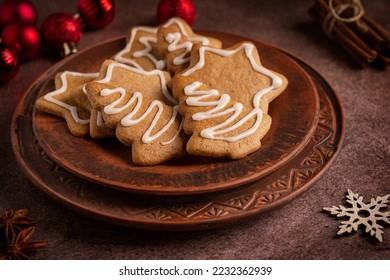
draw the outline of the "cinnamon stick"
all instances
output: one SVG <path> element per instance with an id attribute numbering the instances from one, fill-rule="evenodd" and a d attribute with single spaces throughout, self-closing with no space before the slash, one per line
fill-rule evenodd
<path id="1" fill-rule="evenodd" d="M 376 56 L 376 52 L 373 52 L 361 39 L 351 34 L 355 34 L 342 22 L 335 22 L 332 32 L 333 33 L 333 37 L 354 59 L 361 67 L 366 67 L 368 63 L 373 61 Z M 310 15 L 317 21 L 322 24 L 324 20 L 330 11 L 330 8 L 327 3 L 323 0 L 317 0 L 313 8 L 309 10 Z"/>
<path id="2" fill-rule="evenodd" d="M 368 65 L 369 55 L 362 49 L 357 45 L 352 42 L 341 32 L 338 29 L 334 28 L 333 31 L 333 37 L 337 43 L 342 46 L 345 51 L 349 53 L 349 54 L 361 67 L 365 67 Z M 324 18 L 324 16 L 319 13 L 317 9 L 313 8 L 309 10 L 309 14 L 317 21 L 321 23 L 323 22 Z"/>
<path id="3" fill-rule="evenodd" d="M 350 27 L 348 27 L 346 23 L 341 21 L 336 20 L 334 28 L 334 31 L 339 32 L 340 30 L 340 36 L 344 36 L 348 38 L 362 50 L 362 53 L 365 53 L 365 57 L 370 61 L 374 60 L 376 56 L 376 52 L 371 49 L 363 40 L 352 31 Z M 325 18 L 331 10 L 326 0 L 318 0 L 317 2 L 319 6 L 319 10 L 322 14 L 323 18 Z"/>
<path id="4" fill-rule="evenodd" d="M 385 42 L 385 46 L 387 50 L 390 49 L 390 35 L 389 31 L 385 29 L 382 25 L 379 24 L 370 17 L 365 15 L 362 18 L 364 22 L 365 23 L 378 33 L 384 40 Z"/>
<path id="5" fill-rule="evenodd" d="M 390 33 L 383 27 L 367 15 L 363 15 L 360 19 L 360 23 L 354 22 L 346 22 L 336 19 L 331 31 L 333 39 L 340 44 L 361 67 L 364 67 L 368 65 L 375 65 L 385 69 L 390 62 Z M 314 6 L 309 9 L 309 13 L 313 18 L 313 19 L 322 24 L 331 12 L 331 9 L 327 0 L 316 0 Z M 343 11 L 341 16 L 344 17 L 349 16 L 353 16 L 351 9 Z M 333 0 L 334 6 L 336 7 L 341 4 L 345 4 L 340 0 Z"/>
<path id="6" fill-rule="evenodd" d="M 385 38 L 381 35 L 381 32 L 379 32 L 370 25 L 367 21 L 370 21 L 366 15 L 363 15 L 361 19 L 360 18 L 361 23 L 359 24 L 356 22 L 346 23 L 347 27 L 348 26 L 359 36 L 372 48 L 375 50 L 384 50 L 385 48 L 386 42 Z M 343 4 L 341 0 L 333 0 L 335 6 Z"/>

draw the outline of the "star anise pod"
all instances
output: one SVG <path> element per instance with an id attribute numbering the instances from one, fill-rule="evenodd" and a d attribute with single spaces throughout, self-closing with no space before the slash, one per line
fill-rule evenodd
<path id="1" fill-rule="evenodd" d="M 21 209 L 16 211 L 5 211 L 4 216 L 0 217 L 0 260 L 5 259 L 29 259 L 29 255 L 33 253 L 38 249 L 46 245 L 48 241 L 29 241 L 29 240 L 35 231 L 35 221 L 27 216 L 29 210 L 25 209 Z"/>
<path id="2" fill-rule="evenodd" d="M 13 211 L 5 211 L 4 213 L 4 217 L 0 217 L 0 232 L 3 228 L 4 229 L 5 237 L 11 242 L 12 240 L 21 230 L 35 225 L 35 221 L 25 215 L 29 214 L 27 209 L 19 209 L 21 210 Z"/>
<path id="3" fill-rule="evenodd" d="M 37 250 L 47 245 L 47 241 L 42 240 L 38 241 L 28 241 L 35 232 L 35 228 L 36 227 L 32 226 L 27 228 L 20 231 L 12 241 L 8 243 L 8 245 L 4 248 L 2 252 L 0 250 L 0 260 L 23 260 L 29 259 L 29 256 Z"/>

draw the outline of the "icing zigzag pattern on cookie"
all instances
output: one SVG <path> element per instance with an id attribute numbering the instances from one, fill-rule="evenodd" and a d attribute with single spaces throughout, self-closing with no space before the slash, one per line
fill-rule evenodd
<path id="1" fill-rule="evenodd" d="M 160 84 L 159 90 L 153 92 L 159 92 L 163 93 L 157 96 L 155 94 L 154 97 L 160 100 L 166 99 L 169 103 L 173 104 L 177 104 L 177 102 L 170 93 L 167 87 L 167 80 L 171 78 L 168 73 L 163 71 L 157 70 L 147 71 L 137 68 L 132 67 L 127 65 L 109 60 L 108 60 L 102 65 L 105 73 L 104 77 L 96 81 L 97 82 L 101 83 L 120 84 L 124 87 L 128 86 L 130 89 L 134 84 L 135 82 L 129 79 L 127 82 L 125 78 L 119 81 L 119 78 L 116 82 L 112 80 L 116 78 L 113 76 L 115 70 L 119 71 L 124 70 L 125 71 L 121 73 L 132 73 L 136 75 L 142 76 L 147 80 L 147 76 L 153 77 L 158 77 L 160 80 Z"/>
<path id="2" fill-rule="evenodd" d="M 120 87 L 112 89 L 104 89 L 99 93 L 103 97 L 107 97 L 116 93 L 120 93 L 120 97 L 116 100 L 104 107 L 103 112 L 108 115 L 117 114 L 126 111 L 126 115 L 121 119 L 120 124 L 121 126 L 126 127 L 133 126 L 138 124 L 150 116 L 153 118 L 149 126 L 142 136 L 142 142 L 146 144 L 155 140 L 170 129 L 177 117 L 178 111 L 178 107 L 177 105 L 173 107 L 172 115 L 167 123 L 162 127 L 156 129 L 158 123 L 162 121 L 162 115 L 165 114 L 164 110 L 167 106 L 158 100 L 154 100 L 148 103 L 150 100 L 144 98 L 142 92 L 134 92 L 131 98 L 126 102 L 124 106 L 119 105 L 125 100 L 126 92 L 124 88 Z M 180 132 L 181 126 L 169 141 L 161 142 L 162 145 L 166 145 L 174 141 Z M 147 108 L 142 113 L 141 107 Z M 153 116 L 153 112 L 156 107 L 157 111 Z M 153 134 L 151 132 L 155 130 L 158 130 Z M 146 102 L 148 105 L 144 106 Z"/>
<path id="3" fill-rule="evenodd" d="M 175 17 L 170 19 L 167 23 L 158 28 L 157 37 L 158 38 L 157 45 L 159 53 L 166 57 L 167 67 L 168 71 L 175 74 L 187 68 L 190 56 L 191 49 L 194 43 L 200 44 L 200 45 L 218 48 L 222 45 L 220 41 L 213 38 L 198 35 L 194 33 L 189 25 L 182 19 Z"/>
<path id="4" fill-rule="evenodd" d="M 256 107 L 247 114 L 243 116 L 244 108 L 243 104 L 238 102 L 229 107 L 231 103 L 231 97 L 227 94 L 220 95 L 218 91 L 214 89 L 210 90 L 199 90 L 199 86 L 203 85 L 199 82 L 195 82 L 183 88 L 186 96 L 188 96 L 185 103 L 189 106 L 202 107 L 206 110 L 192 114 L 192 120 L 199 121 L 220 117 L 227 117 L 224 121 L 213 126 L 207 127 L 200 131 L 200 136 L 204 138 L 222 140 L 230 142 L 235 142 L 255 133 L 259 127 L 262 120 L 262 111 L 260 108 Z M 245 124 L 248 121 L 254 117 L 255 123 L 251 126 L 243 129 L 243 131 L 240 131 Z M 240 132 L 235 135 L 227 136 L 219 136 L 229 134 L 238 130 Z M 214 101 L 214 97 L 219 99 Z M 215 106 L 210 109 L 209 110 L 210 106 Z"/>
<path id="5" fill-rule="evenodd" d="M 227 49 L 218 49 L 205 46 L 197 46 L 192 48 L 190 66 L 184 71 L 176 75 L 173 79 L 173 88 L 174 96 L 180 100 L 180 113 L 185 118 L 184 129 L 191 137 L 187 145 L 187 151 L 191 154 L 219 157 L 240 158 L 260 148 L 260 141 L 269 129 L 271 124 L 271 119 L 268 113 L 268 104 L 286 89 L 287 83 L 286 78 L 262 66 L 259 59 L 256 48 L 250 43 L 243 43 Z"/>
<path id="6" fill-rule="evenodd" d="M 124 49 L 115 55 L 114 58 L 118 62 L 127 64 L 135 67 L 139 69 L 150 70 L 157 69 L 161 70 L 166 68 L 166 63 L 165 58 L 159 56 L 155 47 L 157 40 L 157 28 L 139 26 L 132 29 L 130 33 L 130 38 Z"/>
<path id="7" fill-rule="evenodd" d="M 180 69 L 185 69 L 188 64 L 189 59 L 188 55 L 193 44 L 196 43 L 208 46 L 221 47 L 221 41 L 212 38 L 196 35 L 185 21 L 179 18 L 174 17 L 164 24 L 155 28 L 142 26 L 138 26 L 131 29 L 127 43 L 124 49 L 114 56 L 114 60 L 141 69 L 149 71 L 154 69 L 163 70 L 168 67 L 169 72 L 176 73 Z M 169 53 L 174 53 L 176 54 L 166 56 Z"/>
<path id="8" fill-rule="evenodd" d="M 111 61 L 106 61 L 102 67 L 100 79 L 86 85 L 87 94 L 95 109 L 102 112 L 103 118 L 108 125 L 116 129 L 116 136 L 124 144 L 132 147 L 132 156 L 133 162 L 139 165 L 147 165 L 158 164 L 182 156 L 185 152 L 185 146 L 186 138 L 182 132 L 182 120 L 178 112 L 178 105 L 168 106 L 163 100 L 177 104 L 176 100 L 171 96 L 166 85 L 170 78 L 168 73 L 157 70 L 146 71 Z"/>

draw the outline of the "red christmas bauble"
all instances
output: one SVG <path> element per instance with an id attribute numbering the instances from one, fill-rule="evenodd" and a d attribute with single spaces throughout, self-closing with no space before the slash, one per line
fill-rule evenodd
<path id="1" fill-rule="evenodd" d="M 17 72 L 18 66 L 18 61 L 16 53 L 14 50 L 8 47 L 4 44 L 0 42 L 0 84 L 3 83 L 7 82 L 13 78 Z"/>
<path id="2" fill-rule="evenodd" d="M 90 27 L 98 29 L 106 26 L 111 23 L 115 16 L 115 4 L 114 0 L 80 0 L 79 2 L 78 9 L 82 22 L 86 24 L 89 28 Z"/>
<path id="3" fill-rule="evenodd" d="M 26 23 L 16 22 L 18 23 L 12 23 L 6 26 L 2 33 L 2 42 L 9 47 L 15 50 L 19 59 L 22 60 L 28 60 L 34 57 L 39 53 L 41 44 L 41 39 L 39 31 L 34 25 Z"/>
<path id="4" fill-rule="evenodd" d="M 160 23 L 164 23 L 169 19 L 176 16 L 180 17 L 186 21 L 190 25 L 192 25 L 194 21 L 196 16 L 196 12 L 194 4 L 191 0 L 161 0 L 158 5 L 157 12 L 157 16 Z"/>
<path id="5" fill-rule="evenodd" d="M 7 25 L 13 22 L 23 22 L 33 24 L 35 24 L 37 19 L 37 14 L 35 9 L 33 5 L 30 1 L 24 0 L 14 0 L 12 1 L 8 0 L 3 3 L 0 7 L 0 29 L 4 28 Z"/>
<path id="6" fill-rule="evenodd" d="M 46 18 L 42 24 L 42 35 L 46 43 L 52 48 L 64 56 L 77 52 L 76 46 L 82 37 L 82 30 L 80 22 L 75 18 L 71 15 L 66 13 L 55 13 Z"/>

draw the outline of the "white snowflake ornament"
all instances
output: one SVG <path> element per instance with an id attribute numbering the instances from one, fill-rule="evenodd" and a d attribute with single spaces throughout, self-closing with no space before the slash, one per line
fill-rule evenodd
<path id="1" fill-rule="evenodd" d="M 335 215 L 338 217 L 349 217 L 349 221 L 342 221 L 339 227 L 341 229 L 336 233 L 340 235 L 346 232 L 351 234 L 352 230 L 356 231 L 360 225 L 365 225 L 365 233 L 370 233 L 371 236 L 375 236 L 379 242 L 383 242 L 383 227 L 378 222 L 382 221 L 390 225 L 390 211 L 382 212 L 380 208 L 387 208 L 389 204 L 390 193 L 384 196 L 379 196 L 375 199 L 371 198 L 371 202 L 367 204 L 363 202 L 363 196 L 359 196 L 358 193 L 353 193 L 349 188 L 347 196 L 346 194 L 347 201 L 351 206 L 349 209 L 341 205 L 337 206 L 333 206 L 330 208 L 323 208 L 323 210 L 330 212 L 331 215 Z"/>

